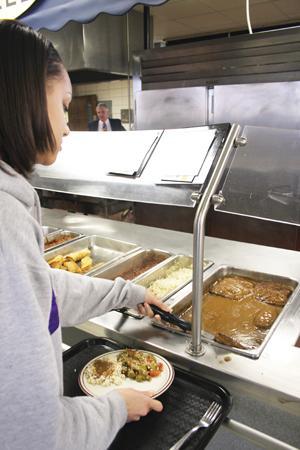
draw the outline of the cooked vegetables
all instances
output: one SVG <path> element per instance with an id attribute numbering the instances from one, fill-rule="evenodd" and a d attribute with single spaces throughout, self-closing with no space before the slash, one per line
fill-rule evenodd
<path id="1" fill-rule="evenodd" d="M 127 377 L 139 382 L 147 381 L 151 381 L 151 378 L 159 376 L 163 370 L 163 366 L 162 363 L 158 363 L 155 357 L 149 353 L 137 350 L 128 349 L 123 351 L 118 357 L 118 362 L 122 362 L 122 373 Z"/>

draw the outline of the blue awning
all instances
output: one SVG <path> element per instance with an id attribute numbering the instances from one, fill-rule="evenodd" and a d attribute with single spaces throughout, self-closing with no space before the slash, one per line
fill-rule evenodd
<path id="1" fill-rule="evenodd" d="M 136 5 L 140 4 L 150 6 L 157 6 L 162 4 L 169 0 L 143 0 L 139 2 L 136 0 L 39 0 L 23 15 L 18 19 L 35 29 L 45 28 L 52 31 L 57 31 L 71 20 L 82 23 L 88 23 L 101 13 L 105 13 L 115 15 L 123 15 Z"/>

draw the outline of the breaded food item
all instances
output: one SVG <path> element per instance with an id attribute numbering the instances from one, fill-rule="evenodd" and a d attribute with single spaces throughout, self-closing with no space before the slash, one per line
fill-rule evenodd
<path id="1" fill-rule="evenodd" d="M 82 271 L 86 271 L 92 267 L 93 261 L 91 257 L 89 256 L 85 256 L 85 257 L 81 259 L 81 269 Z"/>
<path id="2" fill-rule="evenodd" d="M 259 328 L 263 329 L 267 329 L 270 328 L 278 316 L 279 313 L 277 309 L 272 306 L 266 310 L 263 311 L 259 311 L 255 317 L 254 318 L 254 325 Z"/>
<path id="3" fill-rule="evenodd" d="M 255 285 L 255 283 L 248 279 L 242 277 L 236 276 L 227 276 L 219 280 L 218 280 L 210 286 L 209 290 L 212 294 L 219 295 L 236 300 L 241 300 L 253 294 L 253 290 Z"/>
<path id="4" fill-rule="evenodd" d="M 69 272 L 77 273 L 81 273 L 82 271 L 78 264 L 76 264 L 76 262 L 72 260 L 68 260 L 64 262 L 63 266 L 65 266 Z"/>
<path id="5" fill-rule="evenodd" d="M 82 273 L 86 272 L 91 269 L 93 265 L 93 261 L 90 256 L 91 252 L 88 248 L 64 256 L 62 255 L 58 255 L 48 261 L 51 268 L 66 270 L 73 273 Z"/>
<path id="6" fill-rule="evenodd" d="M 53 268 L 57 269 L 61 269 L 64 262 L 64 257 L 62 255 L 58 255 L 47 262 Z"/>
<path id="7" fill-rule="evenodd" d="M 81 261 L 84 257 L 89 256 L 91 255 L 91 251 L 87 248 L 85 248 L 83 249 L 75 252 L 69 253 L 71 254 L 66 255 L 66 258 L 69 258 L 76 262 L 79 261 Z"/>
<path id="8" fill-rule="evenodd" d="M 280 283 L 265 281 L 267 282 L 261 282 L 257 284 L 254 290 L 254 295 L 257 300 L 273 305 L 280 306 L 284 306 L 286 303 L 292 291 L 290 288 Z"/>
<path id="9" fill-rule="evenodd" d="M 54 264 L 63 264 L 64 260 L 64 257 L 62 255 L 58 255 L 56 256 L 50 260 L 49 259 L 48 264 L 52 266 Z"/>

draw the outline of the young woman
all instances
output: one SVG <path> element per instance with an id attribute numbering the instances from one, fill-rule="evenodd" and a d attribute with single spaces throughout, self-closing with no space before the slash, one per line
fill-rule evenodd
<path id="1" fill-rule="evenodd" d="M 141 393 L 133 390 L 119 389 L 99 399 L 84 397 L 63 397 L 61 339 L 61 326 L 71 326 L 115 308 L 137 306 L 145 314 L 151 316 L 151 303 L 164 308 L 163 304 L 140 287 L 118 278 L 114 282 L 86 277 L 49 268 L 43 257 L 43 236 L 41 228 L 41 214 L 38 196 L 27 179 L 35 163 L 48 165 L 54 162 L 61 147 L 63 136 L 69 133 L 64 114 L 72 99 L 72 88 L 68 75 L 58 54 L 50 42 L 34 31 L 14 21 L 0 21 L 0 218 L 1 222 L 0 257 L 0 423 L 1 449 L 6 450 L 29 449 L 34 450 L 53 449 L 76 450 L 103 449 L 107 448 L 120 428 L 128 421 L 137 420 L 151 410 L 162 411 L 162 406 L 160 402 L 151 398 L 151 393 Z"/>

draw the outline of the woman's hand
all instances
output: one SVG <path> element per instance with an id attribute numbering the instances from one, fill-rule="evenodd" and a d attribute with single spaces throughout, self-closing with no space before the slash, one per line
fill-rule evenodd
<path id="1" fill-rule="evenodd" d="M 161 402 L 152 398 L 153 393 L 146 391 L 139 391 L 132 389 L 117 389 L 117 391 L 125 401 L 127 410 L 127 422 L 136 421 L 140 420 L 141 416 L 145 416 L 152 410 L 158 412 L 162 412 L 163 406 Z"/>
<path id="2" fill-rule="evenodd" d="M 137 307 L 139 313 L 149 317 L 152 318 L 154 317 L 154 314 L 151 308 L 151 304 L 158 306 L 160 308 L 165 311 L 170 312 L 171 312 L 171 308 L 170 308 L 166 305 L 148 290 L 146 292 L 145 299 L 144 303 L 138 304 Z M 156 315 L 155 318 L 159 320 L 160 320 L 160 316 Z"/>

